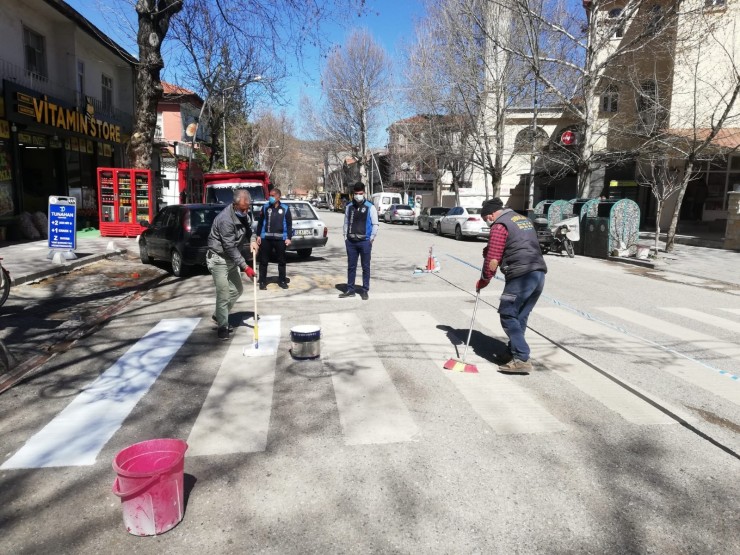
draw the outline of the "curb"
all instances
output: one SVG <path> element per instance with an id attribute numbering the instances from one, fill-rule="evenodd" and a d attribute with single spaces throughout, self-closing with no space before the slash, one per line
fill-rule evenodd
<path id="1" fill-rule="evenodd" d="M 656 268 L 656 263 L 652 261 L 648 260 L 643 260 L 635 258 L 628 258 L 620 257 L 608 256 L 606 260 L 614 262 L 639 266 L 654 269 Z"/>
<path id="2" fill-rule="evenodd" d="M 105 259 L 125 254 L 128 250 L 124 248 L 111 252 L 107 252 L 87 255 L 63 264 L 16 277 L 11 276 L 11 287 L 20 285 L 41 279 L 51 277 L 65 273 L 77 268 Z"/>

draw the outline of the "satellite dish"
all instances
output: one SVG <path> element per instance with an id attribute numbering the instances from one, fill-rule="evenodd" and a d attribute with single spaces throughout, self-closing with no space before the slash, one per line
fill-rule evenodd
<path id="1" fill-rule="evenodd" d="M 196 135 L 198 124 L 194 122 L 193 122 L 186 127 L 186 135 L 189 137 L 193 137 Z"/>

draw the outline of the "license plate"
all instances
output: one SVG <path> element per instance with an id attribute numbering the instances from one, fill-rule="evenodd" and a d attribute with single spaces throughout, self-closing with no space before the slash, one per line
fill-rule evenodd
<path id="1" fill-rule="evenodd" d="M 295 235 L 302 236 L 308 236 L 313 235 L 313 230 L 311 229 L 297 229 L 299 230 L 295 230 Z"/>

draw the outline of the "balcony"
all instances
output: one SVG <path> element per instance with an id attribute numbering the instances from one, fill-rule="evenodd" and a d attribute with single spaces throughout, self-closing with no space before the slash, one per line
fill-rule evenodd
<path id="1" fill-rule="evenodd" d="M 41 93 L 73 106 L 84 112 L 85 108 L 85 100 L 77 91 L 54 82 L 47 77 L 27 70 L 0 58 L 0 78 Z M 104 107 L 102 101 L 90 96 L 97 117 L 101 117 L 110 123 L 114 123 L 126 128 L 131 128 L 133 121 L 133 117 L 131 113 L 112 107 Z"/>

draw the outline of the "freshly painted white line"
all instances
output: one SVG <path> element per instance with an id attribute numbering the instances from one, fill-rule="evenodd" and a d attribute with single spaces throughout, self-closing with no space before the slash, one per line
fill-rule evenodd
<path id="1" fill-rule="evenodd" d="M 127 416 L 156 380 L 199 322 L 200 318 L 163 319 L 134 345 L 115 363 L 81 393 L 60 413 L 34 436 L 12 457 L 3 464 L 0 469 L 93 465 L 100 451 L 118 429 Z"/>
<path id="2" fill-rule="evenodd" d="M 243 349 L 251 344 L 253 337 L 250 327 L 245 333 L 242 327 L 236 328 L 237 332 L 233 338 L 189 436 L 187 456 L 216 455 L 235 453 L 262 452 L 266 447 L 272 403 L 276 361 L 276 352 L 280 337 L 280 315 L 267 315 L 259 319 L 260 350 L 263 349 L 263 342 L 273 348 L 271 356 L 245 358 L 242 354 Z"/>
<path id="3" fill-rule="evenodd" d="M 714 336 L 684 327 L 635 311 L 620 307 L 601 307 L 597 309 L 639 326 L 653 330 L 661 334 L 676 338 L 682 341 L 691 343 L 691 347 L 695 349 L 704 349 L 729 358 L 740 360 L 740 345 L 718 339 Z"/>
<path id="4" fill-rule="evenodd" d="M 259 317 L 258 340 L 258 345 L 255 349 L 253 329 L 249 327 L 248 335 L 250 340 L 248 344 L 243 347 L 243 356 L 248 357 L 275 357 L 279 345 L 280 335 L 280 316 L 270 315 Z"/>
<path id="5" fill-rule="evenodd" d="M 323 365 L 332 371 L 332 380 L 345 443 L 349 445 L 372 444 L 400 442 L 412 440 L 418 432 L 417 427 L 373 346 L 358 317 L 353 312 L 346 312 L 321 314 L 321 337 Z"/>
<path id="6" fill-rule="evenodd" d="M 566 426 L 551 414 L 524 388 L 517 384 L 517 380 L 534 378 L 531 376 L 508 376 L 497 372 L 496 367 L 475 356 L 469 348 L 466 362 L 477 365 L 479 373 L 467 373 L 444 370 L 443 365 L 449 358 L 457 357 L 456 350 L 446 330 L 440 328 L 438 322 L 427 312 L 393 312 L 394 317 L 401 323 L 417 344 L 433 362 L 453 383 L 475 412 L 498 434 L 546 433 L 567 430 Z M 459 338 L 464 341 L 467 337 Z M 460 352 L 461 357 L 463 345 Z"/>
<path id="7" fill-rule="evenodd" d="M 536 333 L 529 331 L 526 335 L 526 339 L 531 349 L 533 362 L 554 372 L 561 378 L 587 395 L 593 398 L 628 421 L 639 425 L 652 425 L 677 424 L 674 420 L 648 403 L 633 394 Z M 478 311 L 477 319 L 480 325 L 505 342 L 506 336 L 500 325 L 498 313 L 491 309 L 485 308 Z M 638 391 L 640 390 L 631 384 L 626 384 Z"/>
<path id="8" fill-rule="evenodd" d="M 627 360 L 655 367 L 714 394 L 722 397 L 736 404 L 740 404 L 740 389 L 720 374 L 708 371 L 706 367 L 695 361 L 686 358 L 678 354 L 647 343 L 639 338 L 626 334 L 616 335 L 613 328 L 595 321 L 586 319 L 566 310 L 555 308 L 537 308 L 536 314 L 547 318 L 571 329 L 586 337 L 589 341 L 583 341 L 572 347 L 583 348 L 604 353 L 613 353 Z M 672 411 L 689 421 L 694 419 L 678 409 L 671 407 Z"/>
<path id="9" fill-rule="evenodd" d="M 679 307 L 673 308 L 661 307 L 661 309 L 694 320 L 719 328 L 739 334 L 740 334 L 740 323 L 724 318 L 712 314 L 708 314 L 697 310 Z"/>

